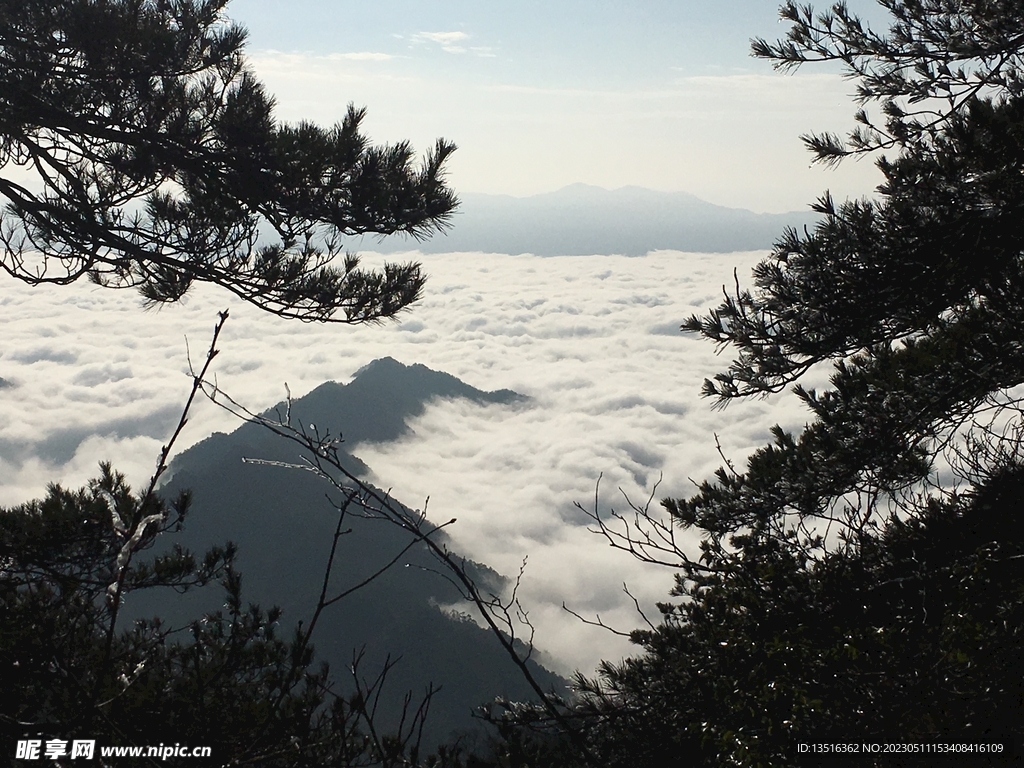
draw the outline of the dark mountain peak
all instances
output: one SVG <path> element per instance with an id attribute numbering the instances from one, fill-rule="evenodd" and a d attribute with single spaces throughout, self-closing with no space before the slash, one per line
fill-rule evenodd
<path id="1" fill-rule="evenodd" d="M 304 396 L 292 401 L 290 411 L 292 427 L 310 430 L 312 424 L 320 435 L 342 435 L 345 450 L 357 443 L 382 442 L 398 439 L 409 432 L 409 422 L 423 413 L 427 405 L 433 400 L 462 398 L 478 404 L 507 404 L 527 400 L 524 396 L 510 390 L 486 391 L 478 389 L 447 373 L 433 370 L 421 364 L 406 365 L 390 357 L 385 357 L 373 361 L 357 370 L 350 383 L 324 382 Z M 294 461 L 295 445 L 279 438 L 259 425 L 245 423 L 229 435 L 217 433 L 189 448 L 172 462 L 172 471 L 185 464 L 197 468 L 212 465 L 213 457 L 241 451 L 245 456 L 284 461 Z M 361 461 L 343 450 L 340 455 L 347 468 L 359 475 L 365 475 L 367 468 Z M 283 401 L 261 414 L 275 421 L 284 419 L 288 409 L 287 403 Z M 206 456 L 208 460 L 196 461 L 199 454 Z"/>
<path id="2" fill-rule="evenodd" d="M 484 391 L 467 384 L 451 374 L 431 369 L 421 364 L 406 365 L 390 357 L 384 357 L 373 361 L 357 370 L 349 384 L 339 390 L 321 387 L 295 403 L 293 407 L 314 404 L 318 408 L 331 408 L 334 397 L 344 401 L 355 398 L 361 401 L 374 399 L 387 406 L 393 417 L 400 417 L 403 422 L 422 413 L 426 404 L 432 400 L 462 398 L 481 404 L 505 404 L 525 400 L 524 396 L 510 390 Z M 377 436 L 379 429 L 353 432 L 351 425 L 347 433 L 354 441 L 377 441 L 395 438 L 398 434 Z"/>
<path id="3" fill-rule="evenodd" d="M 473 622 L 457 621 L 440 607 L 461 604 L 462 594 L 439 570 L 437 560 L 404 526 L 383 524 L 370 510 L 349 512 L 342 537 L 337 534 L 340 490 L 311 473 L 285 467 L 302 462 L 303 448 L 256 424 L 246 423 L 229 435 L 217 434 L 183 452 L 173 463 L 173 473 L 161 490 L 169 497 L 185 487 L 193 492 L 193 504 L 185 525 L 172 541 L 197 553 L 229 540 L 239 545 L 236 565 L 245 578 L 245 599 L 261 604 L 281 606 L 285 624 L 310 616 L 322 591 L 326 562 L 332 561 L 329 588 L 333 595 L 363 585 L 324 612 L 314 640 L 318 656 L 339 671 L 339 686 L 356 649 L 364 648 L 366 669 L 381 669 L 389 660 L 402 659 L 389 671 L 387 689 L 381 701 L 382 725 L 391 729 L 401 719 L 405 691 L 421 692 L 432 682 L 442 686 L 431 702 L 424 744 L 446 741 L 452 731 L 473 729 L 472 708 L 500 696 L 522 702 L 533 694 L 492 636 Z M 354 442 L 392 440 L 408 431 L 408 421 L 438 397 L 468 399 L 478 403 L 511 402 L 523 398 L 512 391 L 484 392 L 448 374 L 384 357 L 361 368 L 347 385 L 329 381 L 291 403 L 291 425 L 322 436 L 327 432 L 345 437 L 337 457 L 351 474 L 366 476 L 369 468 L 349 452 Z M 138 591 L 123 615 L 125 621 L 159 614 L 170 625 L 185 625 L 195 617 L 217 609 L 224 597 L 215 587 L 179 594 Z M 508 579 L 486 566 L 466 559 L 464 568 L 484 594 L 501 594 Z M 565 691 L 565 682 L 531 661 L 530 668 L 542 685 Z M 286 402 L 263 413 L 275 421 L 285 417 Z M 447 532 L 433 529 L 430 540 L 448 546 Z M 253 464 L 242 458 L 266 459 L 276 463 Z M 394 500 L 403 515 L 412 511 Z"/>
<path id="4" fill-rule="evenodd" d="M 381 371 L 393 371 L 398 369 L 407 367 L 390 356 L 386 356 L 374 360 L 359 368 L 352 376 L 353 380 L 365 374 L 372 375 L 377 375 Z"/>
<path id="5" fill-rule="evenodd" d="M 0 389 L 13 387 L 13 383 L 7 380 L 0 377 Z"/>

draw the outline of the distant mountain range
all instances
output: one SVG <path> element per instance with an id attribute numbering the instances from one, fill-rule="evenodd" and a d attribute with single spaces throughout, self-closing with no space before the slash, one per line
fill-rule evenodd
<path id="1" fill-rule="evenodd" d="M 677 250 L 693 252 L 728 252 L 769 249 L 787 227 L 811 226 L 820 217 L 812 211 L 766 214 L 711 204 L 685 192 L 661 192 L 633 186 L 610 190 L 583 184 L 574 184 L 551 193 L 520 198 L 508 196 L 467 193 L 460 195 L 462 202 L 447 233 L 420 243 L 397 235 L 378 241 L 366 237 L 358 249 L 388 252 L 417 249 L 425 253 L 472 251 L 515 254 L 530 253 L 541 256 L 604 254 L 642 255 L 655 250 Z"/>
<path id="2" fill-rule="evenodd" d="M 195 500 L 182 533 L 166 536 L 164 546 L 181 545 L 198 553 L 229 540 L 238 544 L 237 566 L 243 576 L 243 600 L 283 607 L 282 629 L 310 617 L 318 596 L 337 518 L 325 495 L 340 496 L 329 484 L 305 471 L 242 462 L 243 457 L 298 463 L 302 449 L 262 427 L 248 422 L 230 434 L 216 433 L 174 458 L 161 492 L 171 498 L 180 488 L 191 488 Z M 532 693 L 493 636 L 470 621 L 442 608 L 460 602 L 454 587 L 436 572 L 437 566 L 422 546 L 415 546 L 379 578 L 326 610 L 312 638 L 319 658 L 328 660 L 343 690 L 354 651 L 365 647 L 364 674 L 375 675 L 388 656 L 401 661 L 391 671 L 382 704 L 384 725 L 393 724 L 406 691 L 420 696 L 431 682 L 442 687 L 431 703 L 424 747 L 473 729 L 472 708 L 504 695 L 514 700 L 529 700 Z M 408 422 L 436 398 L 461 398 L 481 404 L 514 402 L 526 399 L 512 391 L 482 392 L 449 375 L 419 365 L 405 366 L 387 357 L 363 367 L 346 386 L 329 381 L 292 403 L 291 422 L 343 434 L 346 444 L 394 440 L 409 431 Z M 360 582 L 401 552 L 411 538 L 395 527 L 379 521 L 350 517 L 336 557 L 331 589 L 334 593 Z M 126 605 L 129 618 L 158 615 L 168 623 L 180 623 L 221 607 L 223 592 L 212 586 L 187 595 L 134 593 Z M 484 592 L 500 593 L 506 579 L 486 566 L 470 562 L 466 565 Z M 531 662 L 534 673 L 544 685 L 566 693 L 566 681 Z M 341 464 L 359 476 L 369 471 L 359 458 L 339 449 Z M 285 413 L 284 402 L 264 413 L 272 417 Z M 449 541 L 443 531 L 437 531 L 436 541 Z"/>

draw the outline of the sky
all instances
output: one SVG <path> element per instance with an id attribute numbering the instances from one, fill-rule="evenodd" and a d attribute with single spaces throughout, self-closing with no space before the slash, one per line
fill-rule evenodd
<path id="1" fill-rule="evenodd" d="M 278 100 L 278 117 L 291 121 L 306 119 L 328 124 L 340 120 L 349 101 L 367 108 L 366 131 L 377 142 L 409 140 L 421 151 L 443 136 L 460 146 L 448 167 L 455 190 L 522 196 L 550 192 L 576 181 L 610 188 L 634 185 L 660 190 L 689 192 L 714 203 L 764 212 L 803 210 L 829 188 L 838 199 L 869 195 L 880 180 L 870 161 L 851 161 L 836 169 L 812 166 L 799 137 L 807 132 L 846 131 L 852 126 L 852 86 L 833 65 L 808 65 L 795 74 L 776 73 L 769 63 L 749 57 L 750 38 L 779 39 L 788 31 L 771 0 L 672 0 L 461 1 L 385 0 L 380 2 L 235 0 L 227 7 L 230 17 L 250 30 L 249 51 L 255 70 Z"/>

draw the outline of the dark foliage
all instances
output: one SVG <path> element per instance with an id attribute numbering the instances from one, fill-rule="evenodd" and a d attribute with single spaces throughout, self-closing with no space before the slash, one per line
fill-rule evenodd
<path id="1" fill-rule="evenodd" d="M 956 433 L 1016 417 L 1012 388 L 1024 381 L 1020 336 L 1024 298 L 1024 103 L 1018 71 L 1024 40 L 1017 5 L 997 2 L 886 3 L 894 22 L 888 36 L 869 32 L 842 5 L 821 16 L 786 5 L 782 15 L 795 23 L 788 42 L 773 46 L 756 41 L 755 52 L 786 66 L 806 60 L 840 58 L 858 80 L 861 101 L 881 100 L 890 122 L 875 130 L 876 142 L 852 138 L 849 152 L 889 146 L 898 150 L 896 159 L 878 159 L 884 178 L 877 201 L 855 201 L 837 205 L 826 195 L 816 206 L 826 217 L 812 232 L 788 232 L 754 274 L 756 292 L 738 290 L 707 317 L 692 317 L 684 327 L 739 352 L 728 371 L 705 383 L 705 393 L 724 403 L 733 398 L 779 392 L 815 365 L 834 363 L 830 389 L 820 393 L 797 385 L 794 390 L 815 418 L 798 437 L 776 429 L 775 443 L 754 454 L 745 473 L 723 472 L 691 499 L 669 502 L 670 512 L 684 525 L 696 525 L 718 536 L 744 528 L 781 534 L 785 520 L 838 517 L 849 528 L 863 529 L 894 510 L 931 471 Z M 904 102 L 921 105 L 933 120 L 897 108 Z M 811 142 L 820 159 L 832 157 L 822 144 Z"/>
<path id="2" fill-rule="evenodd" d="M 172 503 L 134 495 L 121 477 L 105 465 L 101 477 L 76 493 L 51 485 L 45 499 L 0 511 L 0 619 L 0 672 L 5 684 L 0 707 L 0 735 L 7 750 L 23 738 L 91 739 L 102 745 L 180 744 L 212 747 L 210 764 L 248 766 L 410 766 L 420 764 L 418 741 L 430 694 L 418 710 L 413 701 L 398 729 L 380 733 L 373 714 L 389 667 L 365 678 L 360 655 L 353 657 L 350 670 L 354 685 L 338 696 L 326 665 L 316 665 L 309 631 L 298 628 L 286 638 L 279 629 L 280 611 L 243 603 L 234 545 L 213 548 L 200 559 L 181 547 L 147 560 L 140 556 L 161 535 L 181 529 L 190 501 L 184 493 Z M 113 595 L 122 570 L 122 596 L 143 590 L 188 590 L 219 579 L 225 591 L 224 608 L 175 627 L 157 619 L 137 621 L 108 640 Z M 150 523 L 139 537 L 129 536 L 123 521 L 134 519 L 144 503 Z M 460 765 L 460 750 L 451 747 L 428 759 L 424 765 Z"/>
<path id="3" fill-rule="evenodd" d="M 215 283 L 259 307 L 287 317 L 360 323 L 393 315 L 418 298 L 424 279 L 417 264 L 387 265 L 380 271 L 359 269 L 357 257 L 346 255 L 341 266 L 332 265 L 340 236 L 367 233 L 425 235 L 442 228 L 458 201 L 443 180 L 443 165 L 455 146 L 441 139 L 417 169 L 408 143 L 373 147 L 359 131 L 364 110 L 351 107 L 343 122 L 327 130 L 308 123 L 281 125 L 273 117 L 273 101 L 253 75 L 243 56 L 245 30 L 225 19 L 226 0 L 3 0 L 0 6 L 0 164 L 7 167 L 0 190 L 7 203 L 0 230 L 4 248 L 0 264 L 9 275 L 29 283 L 67 284 L 85 276 L 104 286 L 138 287 L 148 302 L 177 301 L 195 281 Z"/>
<path id="4" fill-rule="evenodd" d="M 713 559 L 714 572 L 692 578 L 674 593 L 683 603 L 662 605 L 663 621 L 656 629 L 633 634 L 646 653 L 618 665 L 604 665 L 601 679 L 583 683 L 597 739 L 607 740 L 606 765 L 786 765 L 795 762 L 795 742 L 922 742 L 940 739 L 986 742 L 1013 734 L 1019 739 L 1024 682 L 1018 661 L 1024 615 L 1024 467 L 1017 466 L 968 494 L 925 504 L 912 519 L 894 521 L 882 535 L 864 537 L 856 553 L 833 554 L 809 563 L 780 540 L 762 536 L 737 553 Z M 958 755 L 955 765 L 988 764 L 983 757 L 967 762 Z"/>

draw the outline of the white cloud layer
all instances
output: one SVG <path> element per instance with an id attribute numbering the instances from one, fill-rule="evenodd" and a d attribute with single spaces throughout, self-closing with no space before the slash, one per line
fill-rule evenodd
<path id="1" fill-rule="evenodd" d="M 146 313 L 134 293 L 110 291 L 86 284 L 31 289 L 6 281 L 0 294 L 0 323 L 6 334 L 0 353 L 0 376 L 15 385 L 0 390 L 0 505 L 11 505 L 39 495 L 51 479 L 76 487 L 95 474 L 97 461 L 109 458 L 137 486 L 145 483 L 188 391 L 186 335 L 194 362 L 203 357 L 218 309 L 231 308 L 214 371 L 223 389 L 256 411 L 283 399 L 285 381 L 298 397 L 326 380 L 347 381 L 359 367 L 383 355 L 449 372 L 482 389 L 511 388 L 532 398 L 526 405 L 481 407 L 459 401 L 436 403 L 413 426 L 415 434 L 398 443 L 352 447 L 400 500 L 428 508 L 435 520 L 459 519 L 449 530 L 462 551 L 510 575 L 530 556 L 521 594 L 537 627 L 537 641 L 562 671 L 578 667 L 588 672 L 602 658 L 617 658 L 631 649 L 621 638 L 582 624 L 561 609 L 563 599 L 573 610 L 627 630 L 640 625 L 623 581 L 652 614 L 654 602 L 667 599 L 672 572 L 635 562 L 586 530 L 586 519 L 573 504 L 592 506 L 598 477 L 602 475 L 600 508 L 624 508 L 621 492 L 642 503 L 663 474 L 657 495 L 685 495 L 722 463 L 714 448 L 716 432 L 726 455 L 737 461 L 765 442 L 773 422 L 796 430 L 806 418 L 791 397 L 735 404 L 721 413 L 697 396 L 702 380 L 727 366 L 711 345 L 677 332 L 684 317 L 717 304 L 736 267 L 742 280 L 762 254 L 704 255 L 660 252 L 639 258 L 604 256 L 546 258 L 489 254 L 451 254 L 423 257 L 430 278 L 423 302 L 399 321 L 382 327 L 317 326 L 282 320 L 240 303 L 222 291 L 200 286 L 185 302 Z M 232 418 L 204 401 L 197 405 L 179 448 L 237 425 Z"/>

